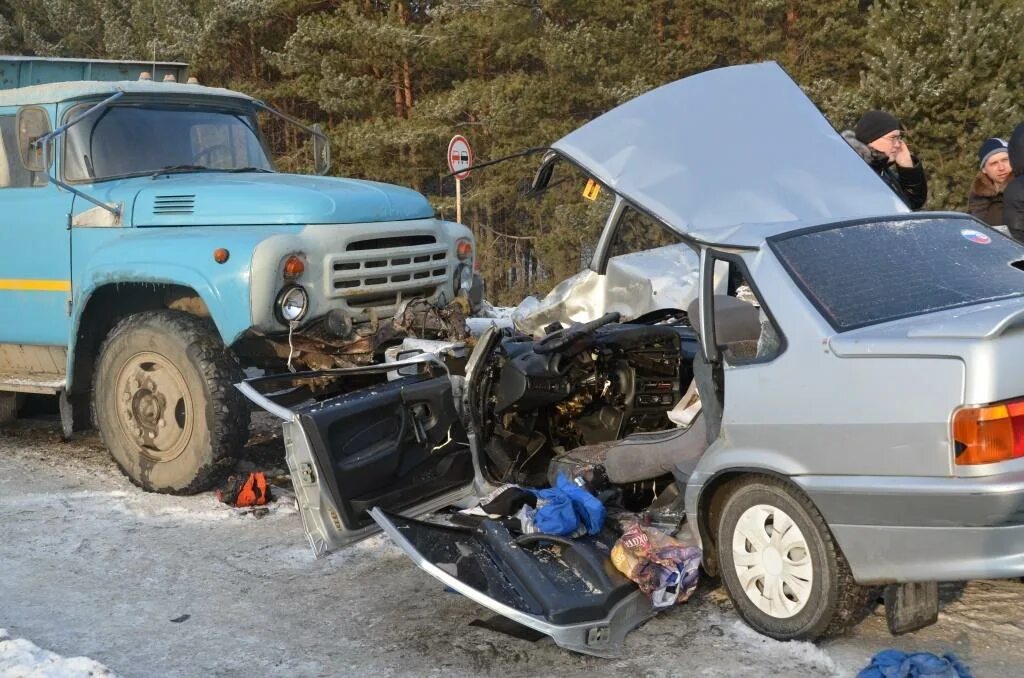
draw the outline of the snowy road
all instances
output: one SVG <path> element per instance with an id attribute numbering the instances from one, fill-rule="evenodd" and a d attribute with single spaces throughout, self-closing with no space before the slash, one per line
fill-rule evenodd
<path id="1" fill-rule="evenodd" d="M 853 675 L 876 651 L 892 646 L 907 650 L 956 651 L 978 675 L 1024 675 L 1024 583 L 1003 581 L 944 588 L 945 604 L 939 624 L 903 638 L 890 638 L 879 610 L 844 637 L 817 647 L 804 643 L 780 643 L 758 636 L 738 621 L 722 591 L 703 587 L 691 602 L 663 614 L 629 636 L 626 658 L 608 661 L 566 653 L 546 639 L 532 643 L 468 624 L 486 613 L 413 567 L 398 550 L 378 536 L 320 561 L 311 558 L 293 507 L 280 504 L 262 519 L 240 515 L 217 503 L 211 494 L 182 498 L 145 494 L 123 479 L 93 434 L 62 444 L 53 422 L 21 421 L 0 432 L 0 629 L 65 657 L 90 657 L 121 676 L 387 675 L 646 675 Z"/>

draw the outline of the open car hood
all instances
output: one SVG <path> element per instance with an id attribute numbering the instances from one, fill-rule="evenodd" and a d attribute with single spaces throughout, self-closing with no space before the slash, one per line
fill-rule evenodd
<path id="1" fill-rule="evenodd" d="M 849 146 L 787 74 L 773 62 L 711 70 L 662 86 L 616 107 L 557 141 L 552 148 L 576 163 L 611 189 L 643 208 L 681 234 L 712 242 L 757 246 L 767 235 L 817 224 L 910 211 Z"/>

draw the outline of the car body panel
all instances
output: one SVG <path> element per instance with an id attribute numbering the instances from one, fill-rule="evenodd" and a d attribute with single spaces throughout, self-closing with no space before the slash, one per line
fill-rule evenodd
<path id="1" fill-rule="evenodd" d="M 650 312 L 663 309 L 684 309 L 696 298 L 699 287 L 699 267 L 696 253 L 687 244 L 678 244 L 613 257 L 608 260 L 605 273 L 600 274 L 591 269 L 586 269 L 558 284 L 541 301 L 529 296 L 513 312 L 513 322 L 518 329 L 536 335 L 552 322 L 568 325 L 574 322 L 587 322 L 610 312 L 619 312 L 623 321 L 632 320 Z M 716 289 L 723 292 L 727 283 L 727 268 L 722 267 L 716 273 Z"/>
<path id="2" fill-rule="evenodd" d="M 771 62 L 710 70 L 668 84 L 641 95 L 592 120 L 554 143 L 552 148 L 577 163 L 598 180 L 682 234 L 710 242 L 757 246 L 768 235 L 823 223 L 880 215 L 907 213 L 907 207 L 848 145 L 780 66 Z"/>

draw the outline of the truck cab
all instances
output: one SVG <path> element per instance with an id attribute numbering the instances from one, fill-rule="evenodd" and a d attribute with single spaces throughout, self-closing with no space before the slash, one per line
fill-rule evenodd
<path id="1" fill-rule="evenodd" d="M 302 125 L 245 94 L 186 81 L 186 65 L 0 56 L 0 312 L 6 319 L 0 334 L 0 417 L 15 417 L 22 393 L 57 394 L 65 432 L 88 424 L 88 410 L 117 463 L 135 483 L 149 490 L 184 493 L 205 489 L 246 442 L 249 407 L 232 386 L 247 367 L 268 370 L 349 367 L 370 363 L 414 328 L 421 335 L 459 335 L 473 290 L 474 239 L 466 226 L 437 219 L 427 199 L 413 190 L 371 181 L 277 172 L 261 131 L 258 114 L 265 113 Z M 312 135 L 318 173 L 328 170 L 329 148 L 319 128 L 303 128 Z"/>

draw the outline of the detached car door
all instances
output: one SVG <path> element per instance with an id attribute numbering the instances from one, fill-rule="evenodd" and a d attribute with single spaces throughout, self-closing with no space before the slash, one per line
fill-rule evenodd
<path id="1" fill-rule="evenodd" d="M 290 410 L 275 404 L 253 388 L 262 378 L 252 379 L 238 386 L 252 401 L 284 420 L 283 430 L 287 459 L 305 531 L 317 556 L 380 530 L 368 512 L 375 507 L 405 516 L 419 515 L 447 506 L 470 493 L 475 472 L 466 432 L 456 410 L 448 375 L 405 377 Z M 361 373 L 394 370 L 395 364 L 350 370 Z"/>

